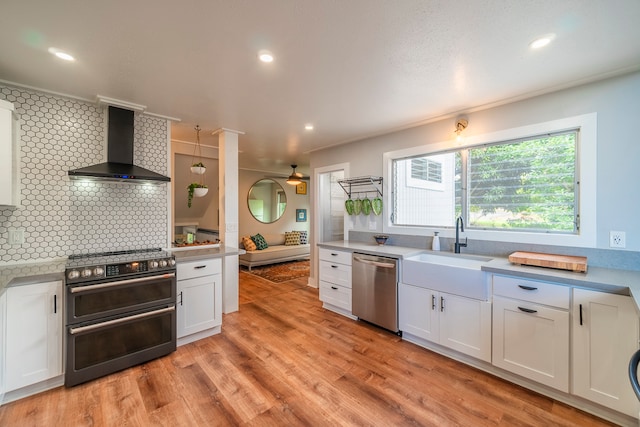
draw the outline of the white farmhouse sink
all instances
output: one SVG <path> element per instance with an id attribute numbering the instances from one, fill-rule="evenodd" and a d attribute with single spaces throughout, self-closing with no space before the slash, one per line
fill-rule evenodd
<path id="1" fill-rule="evenodd" d="M 402 282 L 413 285 L 434 290 L 481 300 L 488 300 L 488 284 L 484 274 L 481 270 L 481 266 L 492 259 L 490 258 L 470 255 L 421 253 L 402 260 Z"/>

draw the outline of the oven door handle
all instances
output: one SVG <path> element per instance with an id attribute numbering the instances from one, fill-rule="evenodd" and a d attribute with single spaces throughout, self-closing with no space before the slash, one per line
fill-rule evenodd
<path id="1" fill-rule="evenodd" d="M 167 274 L 130 279 L 112 282 L 83 286 L 79 286 L 71 287 L 70 291 L 72 294 L 86 292 L 94 290 L 120 286 L 123 285 L 142 282 L 151 280 L 160 279 L 171 278 L 175 277 L 175 273 L 167 273 Z"/>
<path id="2" fill-rule="evenodd" d="M 140 319 L 157 315 L 173 311 L 175 311 L 175 306 L 171 306 L 165 308 L 148 312 L 138 314 L 122 318 L 115 319 L 86 326 L 78 327 L 69 329 L 70 334 L 73 335 L 84 332 L 86 332 L 122 323 L 128 322 L 132 320 Z"/>

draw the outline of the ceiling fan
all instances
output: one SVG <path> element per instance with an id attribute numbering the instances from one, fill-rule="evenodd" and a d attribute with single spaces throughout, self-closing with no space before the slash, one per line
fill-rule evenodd
<path id="1" fill-rule="evenodd" d="M 292 163 L 291 168 L 292 166 L 292 172 L 290 176 L 286 179 L 287 184 L 294 185 L 298 185 L 304 180 L 309 180 L 309 177 L 304 177 L 302 173 L 296 172 L 297 165 Z"/>
<path id="2" fill-rule="evenodd" d="M 295 164 L 291 165 L 292 169 L 292 173 L 287 177 L 283 176 L 272 176 L 272 178 L 286 178 L 286 183 L 292 185 L 298 185 L 303 181 L 309 181 L 310 178 L 305 176 L 301 173 L 300 172 L 296 172 L 297 165 Z"/>

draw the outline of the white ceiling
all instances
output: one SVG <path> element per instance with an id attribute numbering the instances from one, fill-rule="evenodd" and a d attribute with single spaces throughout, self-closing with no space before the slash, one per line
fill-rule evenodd
<path id="1" fill-rule="evenodd" d="M 516 99 L 640 68 L 640 0 L 180 0 L 110 0 L 101 2 L 81 0 L 4 0 L 0 17 L 0 80 L 93 100 L 97 94 L 145 105 L 150 112 L 182 119 L 173 129 L 173 139 L 195 141 L 194 124 L 202 126 L 202 143 L 217 145 L 211 131 L 223 127 L 246 132 L 240 138 L 240 167 L 288 173 L 290 163 L 308 165 L 309 151 L 383 133 L 484 105 Z M 527 44 L 545 33 L 556 33 L 555 41 L 545 49 L 533 52 Z M 65 50 L 78 58 L 74 63 L 64 62 L 47 53 L 49 46 Z M 271 49 L 276 59 L 269 65 L 256 60 L 259 49 Z M 313 132 L 303 130 L 308 121 L 316 125 Z"/>

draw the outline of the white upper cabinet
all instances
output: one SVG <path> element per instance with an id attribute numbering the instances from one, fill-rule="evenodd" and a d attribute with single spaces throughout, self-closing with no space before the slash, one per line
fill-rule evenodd
<path id="1" fill-rule="evenodd" d="M 17 206 L 20 204 L 19 173 L 19 126 L 18 119 L 15 113 L 13 104 L 0 99 L 0 154 L 0 183 L 0 205 L 9 206 Z"/>

